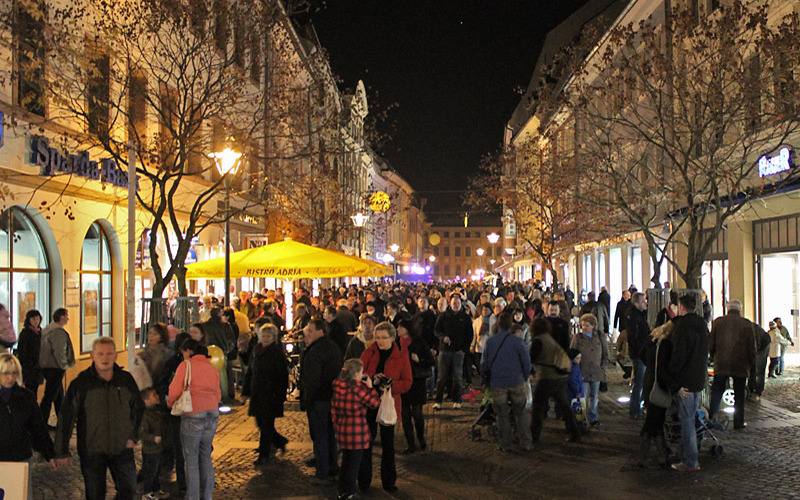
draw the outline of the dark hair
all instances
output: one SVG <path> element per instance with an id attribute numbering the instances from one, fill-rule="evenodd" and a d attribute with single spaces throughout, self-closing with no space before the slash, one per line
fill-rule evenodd
<path id="1" fill-rule="evenodd" d="M 181 351 L 189 351 L 193 353 L 193 355 L 201 354 L 208 357 L 208 351 L 207 347 L 202 345 L 194 339 L 188 338 L 181 346 Z"/>
<path id="2" fill-rule="evenodd" d="M 513 323 L 513 314 L 507 311 L 503 311 L 497 318 L 497 327 L 498 331 L 501 330 L 510 330 Z"/>
<path id="3" fill-rule="evenodd" d="M 62 318 L 68 314 L 68 310 L 65 308 L 59 308 L 54 311 L 54 312 L 52 317 L 54 322 L 59 323 Z"/>
<path id="4" fill-rule="evenodd" d="M 234 322 L 234 324 L 236 320 L 235 313 L 232 308 L 227 308 L 229 309 L 225 309 L 222 311 L 222 315 L 226 317 L 228 320 L 228 322 Z"/>
<path id="5" fill-rule="evenodd" d="M 202 323 L 194 323 L 190 325 L 190 329 L 192 327 L 194 327 L 200 330 L 202 334 L 204 341 L 206 338 L 206 334 L 204 326 Z"/>
<path id="6" fill-rule="evenodd" d="M 551 333 L 551 327 L 550 322 L 543 318 L 539 317 L 534 319 L 531 325 L 531 333 L 533 337 L 541 336 L 542 335 Z"/>
<path id="7" fill-rule="evenodd" d="M 218 307 L 212 307 L 209 311 L 210 315 L 209 319 L 215 321 L 213 322 L 217 322 L 221 320 L 221 309 Z"/>
<path id="8" fill-rule="evenodd" d="M 483 310 L 487 309 L 491 312 L 489 313 L 493 312 L 493 304 L 490 302 L 486 302 L 481 305 L 481 309 Z"/>
<path id="9" fill-rule="evenodd" d="M 325 309 L 325 313 L 330 314 L 335 316 L 337 312 L 337 310 L 335 306 L 327 306 Z"/>
<path id="10" fill-rule="evenodd" d="M 395 310 L 399 311 L 400 307 L 400 305 L 398 302 L 394 301 L 390 301 L 387 305 L 387 307 L 390 307 Z"/>
<path id="11" fill-rule="evenodd" d="M 41 325 L 42 316 L 39 311 L 35 309 L 30 309 L 26 314 L 25 319 L 23 325 L 24 329 L 30 327 L 30 322 L 33 318 L 38 317 L 40 320 L 40 327 Z"/>
<path id="12" fill-rule="evenodd" d="M 679 297 L 679 304 L 683 305 L 684 309 L 688 312 L 693 312 L 696 307 L 696 298 L 694 295 L 686 294 Z"/>
<path id="13" fill-rule="evenodd" d="M 419 337 L 419 333 L 417 330 L 413 321 L 409 319 L 401 319 L 398 323 L 398 328 L 401 327 L 405 328 L 408 332 L 409 338 L 413 339 L 417 339 Z"/>
<path id="14" fill-rule="evenodd" d="M 187 339 L 191 339 L 191 337 L 187 332 L 183 331 L 181 331 L 176 335 L 175 340 L 175 348 L 178 353 Z"/>
<path id="15" fill-rule="evenodd" d="M 310 320 L 308 324 L 313 326 L 316 330 L 319 330 L 323 332 L 323 334 L 327 334 L 327 326 L 325 321 L 321 319 L 317 318 L 314 318 Z"/>
<path id="16" fill-rule="evenodd" d="M 377 324 L 377 321 L 374 315 L 367 313 L 362 313 L 359 319 L 359 323 L 361 323 L 365 320 L 369 320 L 373 322 L 373 325 Z"/>
<path id="17" fill-rule="evenodd" d="M 169 336 L 167 328 L 165 324 L 160 322 L 156 322 L 151 324 L 150 324 L 148 328 L 148 332 L 151 330 L 155 331 L 159 337 L 159 343 L 164 344 L 168 344 Z"/>
<path id="18" fill-rule="evenodd" d="M 273 322 L 271 318 L 266 316 L 261 316 L 254 321 L 254 330 L 257 331 L 265 324 Z"/>

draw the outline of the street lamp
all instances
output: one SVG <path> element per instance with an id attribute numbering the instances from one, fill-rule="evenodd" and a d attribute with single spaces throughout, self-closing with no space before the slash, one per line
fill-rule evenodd
<path id="1" fill-rule="evenodd" d="M 484 255 L 485 251 L 483 248 L 478 248 L 476 251 L 477 255 L 480 257 L 482 257 Z"/>
<path id="2" fill-rule="evenodd" d="M 431 255 L 428 260 L 432 263 L 435 262 L 436 258 L 434 255 Z"/>
<path id="3" fill-rule="evenodd" d="M 226 190 L 225 215 L 225 264 L 224 285 L 225 289 L 224 298 L 224 303 L 225 307 L 230 306 L 230 190 L 233 178 L 237 172 L 241 162 L 242 153 L 235 151 L 228 146 L 224 150 L 211 153 L 208 156 L 214 159 L 216 167 L 221 177 L 223 178 Z"/>
<path id="4" fill-rule="evenodd" d="M 359 241 L 358 246 L 358 254 L 359 258 L 361 257 L 362 247 L 362 237 L 363 229 L 366 223 L 369 218 L 369 216 L 362 213 L 363 212 L 359 212 L 355 215 L 351 216 L 351 219 L 355 227 L 358 228 Z"/>
<path id="5" fill-rule="evenodd" d="M 397 256 L 396 255 L 400 248 L 398 244 L 394 243 L 392 244 L 391 244 L 389 248 L 392 253 L 394 258 L 394 262 L 393 266 L 394 276 L 393 276 L 395 283 L 397 280 L 397 267 L 398 265 L 396 261 L 397 260 Z"/>
<path id="6" fill-rule="evenodd" d="M 487 239 L 490 244 L 494 246 L 494 256 L 497 257 L 497 249 L 496 245 L 500 239 L 500 235 L 494 232 L 487 234 Z M 494 264 L 494 262 L 491 263 Z"/>

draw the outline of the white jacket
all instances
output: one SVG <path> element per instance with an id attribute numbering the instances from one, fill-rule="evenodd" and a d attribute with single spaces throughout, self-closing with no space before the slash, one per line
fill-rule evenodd
<path id="1" fill-rule="evenodd" d="M 473 326 L 474 334 L 471 346 L 471 351 L 478 353 L 483 353 L 485 349 L 486 343 L 493 333 L 496 320 L 496 316 L 492 314 L 489 320 L 489 334 L 482 337 L 481 338 L 480 333 L 483 319 L 483 315 L 473 320 Z"/>
<path id="2" fill-rule="evenodd" d="M 771 339 L 770 348 L 770 358 L 776 358 L 781 356 L 781 353 L 785 351 L 785 346 L 789 345 L 790 343 L 782 334 L 779 328 L 774 328 L 768 331 Z"/>

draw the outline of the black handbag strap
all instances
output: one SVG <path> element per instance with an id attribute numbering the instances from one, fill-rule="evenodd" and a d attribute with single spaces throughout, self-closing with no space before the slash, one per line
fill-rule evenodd
<path id="1" fill-rule="evenodd" d="M 512 335 L 513 334 L 509 333 L 507 335 L 502 341 L 496 352 L 493 357 L 492 360 L 489 365 L 489 370 L 491 371 L 494 362 L 500 351 L 500 350 L 505 342 L 508 338 L 508 337 Z"/>

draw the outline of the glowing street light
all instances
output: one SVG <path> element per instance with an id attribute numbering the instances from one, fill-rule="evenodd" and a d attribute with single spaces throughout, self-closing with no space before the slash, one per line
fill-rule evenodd
<path id="1" fill-rule="evenodd" d="M 393 253 L 397 253 L 399 249 L 400 248 L 398 244 L 395 243 L 390 245 L 390 249 L 392 252 Z"/>
<path id="2" fill-rule="evenodd" d="M 435 262 L 436 258 L 434 255 L 431 255 L 428 259 L 431 263 Z"/>
<path id="3" fill-rule="evenodd" d="M 489 234 L 488 233 L 487 238 L 490 244 L 494 245 L 499 241 L 500 235 L 494 232 L 493 232 Z"/>
<path id="4" fill-rule="evenodd" d="M 362 213 L 361 211 L 356 214 L 350 217 L 354 225 L 358 230 L 359 241 L 358 242 L 358 256 L 361 257 L 362 247 L 362 237 L 363 229 L 366 223 L 369 218 L 369 216 Z"/>
<path id="5" fill-rule="evenodd" d="M 478 248 L 476 251 L 477 255 L 481 257 L 484 255 L 485 251 L 483 248 Z"/>
<path id="6" fill-rule="evenodd" d="M 225 290 L 223 303 L 226 307 L 230 305 L 230 197 L 230 190 L 232 182 L 232 178 L 236 175 L 241 162 L 242 153 L 234 150 L 229 146 L 223 150 L 210 153 L 208 156 L 214 160 L 217 169 L 220 175 L 224 180 L 224 184 L 226 189 L 225 216 L 225 249 L 224 284 Z"/>

